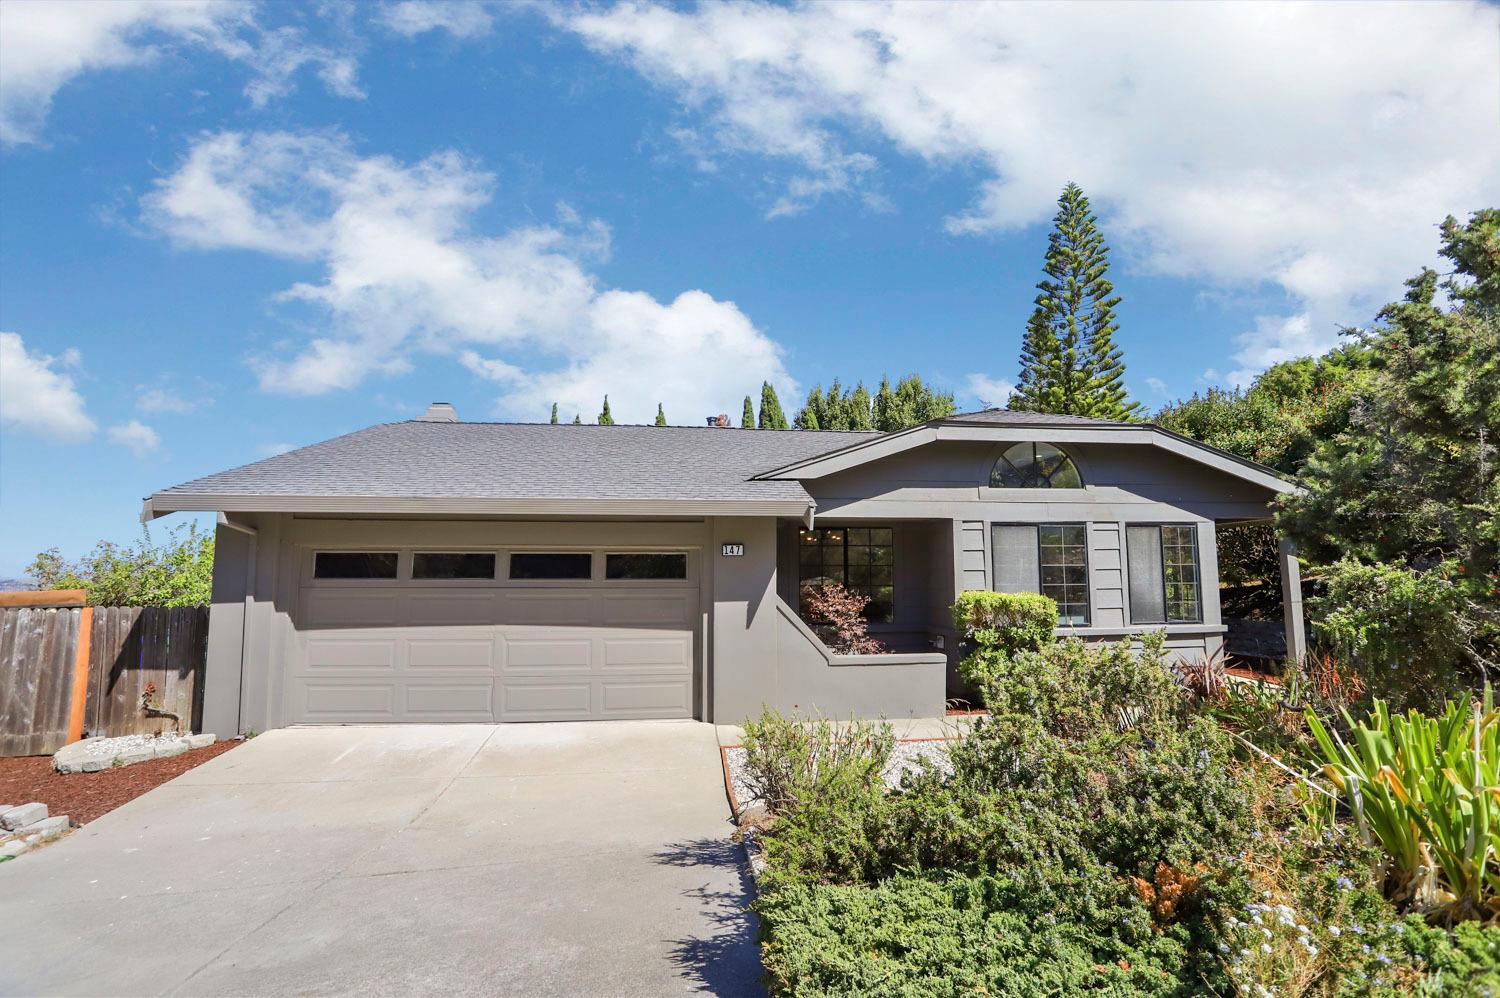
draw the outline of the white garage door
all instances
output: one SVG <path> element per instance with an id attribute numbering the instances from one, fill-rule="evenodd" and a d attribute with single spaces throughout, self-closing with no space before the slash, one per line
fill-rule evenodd
<path id="1" fill-rule="evenodd" d="M 294 723 L 513 721 L 692 717 L 699 595 L 696 583 L 665 581 L 606 581 L 599 577 L 580 584 L 507 585 L 503 583 L 445 586 L 413 581 L 404 567 L 405 578 L 387 583 L 367 580 L 340 585 L 336 580 L 313 581 L 301 589 L 295 654 L 291 657 L 286 686 L 288 717 Z"/>

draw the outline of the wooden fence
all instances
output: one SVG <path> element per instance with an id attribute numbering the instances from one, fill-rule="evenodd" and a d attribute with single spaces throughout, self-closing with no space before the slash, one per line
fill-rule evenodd
<path id="1" fill-rule="evenodd" d="M 71 734 L 114 735 L 158 732 L 172 727 L 171 719 L 148 717 L 141 708 L 142 694 L 153 684 L 152 705 L 179 716 L 185 731 L 200 727 L 208 626 L 208 608 L 77 607 L 0 607 L 0 756 L 49 754 L 68 742 Z"/>

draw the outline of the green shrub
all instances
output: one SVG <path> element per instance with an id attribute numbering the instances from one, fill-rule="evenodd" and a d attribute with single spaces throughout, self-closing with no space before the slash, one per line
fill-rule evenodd
<path id="1" fill-rule="evenodd" d="M 883 790 L 882 773 L 894 749 L 895 739 L 890 725 L 853 720 L 837 724 L 825 718 L 809 720 L 786 716 L 766 706 L 759 718 L 744 724 L 747 774 L 750 790 L 774 814 L 784 813 L 800 804 L 837 802 L 853 797 L 866 797 Z"/>
<path id="2" fill-rule="evenodd" d="M 1402 709 L 1411 706 L 1429 709 L 1437 706 L 1459 686 L 1463 641 L 1457 617 L 1460 592 L 1437 571 L 1421 572 L 1402 567 L 1343 560 L 1330 567 L 1323 576 L 1324 594 L 1308 601 L 1316 636 L 1357 666 L 1371 693 Z"/>
<path id="3" fill-rule="evenodd" d="M 1050 598 L 1036 593 L 1004 593 L 985 591 L 971 591 L 960 594 L 953 608 L 953 619 L 960 638 L 971 650 L 959 664 L 959 674 L 971 688 L 982 692 L 985 683 L 1003 669 L 1011 657 L 1023 652 L 1037 650 L 1052 641 L 1058 619 L 1056 603 Z"/>
<path id="4" fill-rule="evenodd" d="M 899 998 L 964 995 L 1035 996 L 1082 993 L 1119 996 L 1199 994 L 1202 986 L 1181 929 L 1158 932 L 1144 903 L 1129 894 L 1118 879 L 1105 875 L 1086 876 L 1055 870 L 1034 871 L 1023 877 L 899 874 L 875 886 L 806 886 L 762 895 L 755 904 L 765 937 L 764 960 L 772 994 L 806 996 L 878 995 Z"/>

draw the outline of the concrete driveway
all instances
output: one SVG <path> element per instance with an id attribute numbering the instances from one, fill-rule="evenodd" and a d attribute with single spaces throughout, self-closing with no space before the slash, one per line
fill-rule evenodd
<path id="1" fill-rule="evenodd" d="M 760 968 L 738 847 L 732 845 L 714 728 L 697 722 L 590 722 L 541 724 L 294 728 L 271 731 L 104 816 L 55 845 L 0 866 L 0 991 L 11 994 L 416 994 L 585 995 L 758 994 Z"/>

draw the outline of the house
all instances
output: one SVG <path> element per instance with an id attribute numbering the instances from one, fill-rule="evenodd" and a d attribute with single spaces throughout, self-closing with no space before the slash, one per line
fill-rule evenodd
<path id="1" fill-rule="evenodd" d="M 415 420 L 384 424 L 157 492 L 144 501 L 143 520 L 182 510 L 219 512 L 204 711 L 205 729 L 222 735 L 295 723 L 660 718 L 737 722 L 769 705 L 841 715 L 938 715 L 948 697 L 957 643 L 948 612 L 957 592 L 974 589 L 1043 591 L 1059 602 L 1059 632 L 1106 640 L 1159 629 L 1179 656 L 1211 652 L 1222 643 L 1216 550 L 1217 525 L 1268 519 L 1271 500 L 1294 487 L 1267 469 L 1150 425 L 1000 410 L 962 414 L 891 433 L 746 430 L 723 428 L 466 423 L 444 402 Z M 871 630 L 893 654 L 837 656 L 800 620 L 800 588 L 829 578 L 870 596 Z M 1285 545 L 1281 558 L 1289 649 L 1303 649 L 1298 563 Z"/>

